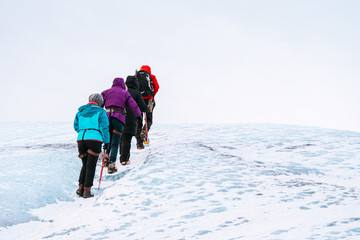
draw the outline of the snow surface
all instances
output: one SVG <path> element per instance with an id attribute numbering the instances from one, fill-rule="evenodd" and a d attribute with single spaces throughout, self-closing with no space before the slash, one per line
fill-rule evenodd
<path id="1" fill-rule="evenodd" d="M 217 125 L 154 125 L 150 133 L 151 142 L 147 148 L 139 151 L 133 146 L 131 154 L 132 165 L 119 167 L 119 172 L 111 175 L 104 172 L 101 189 L 97 191 L 100 169 L 99 162 L 93 188 L 94 198 L 88 199 L 79 198 L 75 194 L 81 162 L 77 157 L 76 136 L 71 123 L 1 123 L 0 163 L 2 171 L 0 175 L 0 239 L 196 239 L 360 239 L 360 133 L 344 131 L 296 126 L 267 124 Z"/>

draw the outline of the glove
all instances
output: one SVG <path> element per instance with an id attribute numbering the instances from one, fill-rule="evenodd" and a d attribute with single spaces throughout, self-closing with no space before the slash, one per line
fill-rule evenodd
<path id="1" fill-rule="evenodd" d="M 103 147 L 103 149 L 107 152 L 108 152 L 110 147 L 109 143 L 105 143 Z"/>

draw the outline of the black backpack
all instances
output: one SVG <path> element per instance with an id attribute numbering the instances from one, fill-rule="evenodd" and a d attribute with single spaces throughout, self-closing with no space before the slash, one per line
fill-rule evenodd
<path id="1" fill-rule="evenodd" d="M 141 93 L 143 97 L 152 96 L 154 95 L 154 89 L 152 79 L 149 73 L 145 71 L 137 71 L 136 69 L 136 76 L 138 80 L 139 86 L 139 90 Z"/>

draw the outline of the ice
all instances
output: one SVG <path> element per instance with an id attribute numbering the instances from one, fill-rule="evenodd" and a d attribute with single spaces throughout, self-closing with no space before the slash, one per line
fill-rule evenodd
<path id="1" fill-rule="evenodd" d="M 119 167 L 119 172 L 112 175 L 104 173 L 100 191 L 96 188 L 99 180 L 100 164 L 97 169 L 93 191 L 96 197 L 89 199 L 75 197 L 78 176 L 81 164 L 77 156 L 75 138 L 71 123 L 41 123 L 35 124 L 19 123 L 14 125 L 2 124 L 0 128 L 4 133 L 1 137 L 1 168 L 6 170 L 1 175 L 1 217 L 0 239 L 293 239 L 358 239 L 360 235 L 360 201 L 360 133 L 355 132 L 287 125 L 265 124 L 209 125 L 154 125 L 150 134 L 151 141 L 148 148 L 138 151 L 133 144 L 131 154 L 132 165 Z M 9 155 L 13 163 L 9 165 Z"/>
<path id="2" fill-rule="evenodd" d="M 76 185 L 76 178 L 78 174 L 79 164 L 76 160 L 76 144 L 74 141 L 74 134 L 71 123 L 33 123 L 29 124 L 23 123 L 2 123 L 0 126 L 1 135 L 0 158 L 0 166 L 3 170 L 0 176 L 1 185 L 0 190 L 0 226 L 2 227 L 27 221 L 37 219 L 29 213 L 29 209 L 42 207 L 48 204 L 54 203 L 58 200 L 72 200 L 71 193 Z"/>

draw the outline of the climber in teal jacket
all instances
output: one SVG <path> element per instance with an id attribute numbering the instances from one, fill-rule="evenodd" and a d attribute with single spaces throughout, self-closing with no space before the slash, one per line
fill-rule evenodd
<path id="1" fill-rule="evenodd" d="M 91 192 L 91 188 L 93 184 L 97 161 L 101 151 L 102 144 L 108 145 L 110 141 L 109 128 L 109 121 L 106 112 L 102 107 L 104 103 L 102 96 L 98 93 L 90 94 L 89 103 L 80 107 L 74 121 L 74 129 L 78 134 L 77 141 L 78 145 L 79 157 L 82 161 L 82 166 L 79 178 L 79 187 L 76 192 L 79 196 L 86 198 L 95 196 Z"/>

